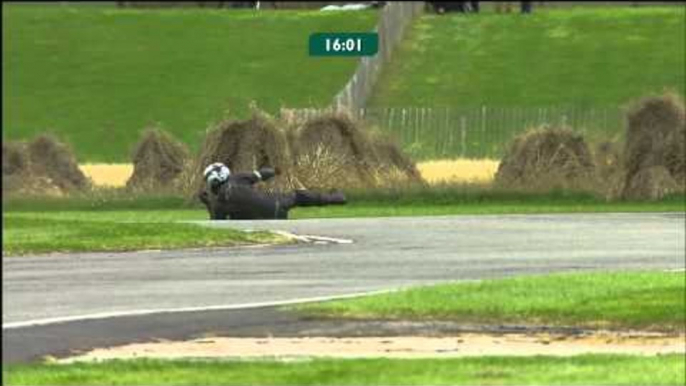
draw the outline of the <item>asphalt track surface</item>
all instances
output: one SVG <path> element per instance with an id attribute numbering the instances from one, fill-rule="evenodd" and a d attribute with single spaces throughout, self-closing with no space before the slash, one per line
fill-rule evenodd
<path id="1" fill-rule="evenodd" d="M 332 242 L 260 247 L 118 253 L 88 253 L 9 257 L 3 258 L 3 363 L 34 360 L 45 354 L 63 355 L 69 351 L 159 338 L 179 339 L 211 331 L 237 335 L 296 334 L 305 321 L 266 305 L 305 299 L 361 293 L 457 280 L 470 280 L 565 271 L 600 270 L 649 270 L 684 269 L 686 225 L 684 213 L 635 214 L 508 215 L 374 218 L 364 219 L 320 219 L 277 221 L 226 221 L 202 222 L 205 226 L 279 230 L 301 235 L 324 236 L 353 242 L 340 244 Z"/>

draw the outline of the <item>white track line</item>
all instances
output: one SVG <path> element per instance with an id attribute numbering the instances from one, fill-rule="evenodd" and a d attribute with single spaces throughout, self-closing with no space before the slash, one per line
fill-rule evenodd
<path id="1" fill-rule="evenodd" d="M 346 299 L 371 295 L 382 294 L 396 291 L 399 289 L 388 289 L 384 290 L 356 293 L 341 295 L 306 298 L 268 302 L 239 304 L 198 307 L 175 308 L 165 309 L 149 309 L 109 312 L 81 315 L 40 319 L 19 322 L 3 323 L 2 330 L 71 322 L 78 321 L 103 319 L 129 316 L 135 316 L 168 313 L 197 312 L 204 311 L 231 310 L 260 308 L 289 305 L 301 303 L 308 303 L 325 301 Z"/>
<path id="2" fill-rule="evenodd" d="M 310 243 L 326 243 L 345 244 L 349 244 L 353 243 L 353 240 L 347 239 L 328 237 L 324 236 L 308 235 L 299 235 L 285 231 L 272 231 L 272 232 L 283 236 L 289 238 L 294 239 L 301 242 Z"/>

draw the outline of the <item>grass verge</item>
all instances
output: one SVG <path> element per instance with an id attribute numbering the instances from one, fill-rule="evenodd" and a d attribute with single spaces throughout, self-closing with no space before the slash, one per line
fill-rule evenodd
<path id="1" fill-rule="evenodd" d="M 303 218 L 435 215 L 466 214 L 550 213 L 599 212 L 661 212 L 686 211 L 686 196 L 682 194 L 671 195 L 657 201 L 646 202 L 638 201 L 608 201 L 592 194 L 560 191 L 537 193 L 502 191 L 485 186 L 464 184 L 442 184 L 424 188 L 377 189 L 346 192 L 349 204 L 342 206 L 296 208 L 291 213 L 291 218 Z M 3 212 L 62 212 L 93 212 L 96 218 L 119 218 L 118 214 L 102 212 L 138 211 L 145 217 L 144 212 L 151 212 L 154 216 L 145 216 L 153 220 L 158 214 L 160 219 L 198 220 L 207 219 L 206 211 L 200 202 L 174 195 L 127 194 L 116 189 L 58 198 L 42 197 L 3 197 Z M 179 212 L 179 217 L 168 211 Z"/>
<path id="2" fill-rule="evenodd" d="M 456 385 L 471 384 L 494 385 L 630 385 L 641 384 L 664 385 L 683 385 L 686 364 L 681 354 L 649 357 L 610 355 L 584 355 L 571 357 L 492 357 L 449 359 L 416 359 L 410 360 L 388 359 L 368 359 L 346 360 L 321 359 L 287 363 L 276 361 L 171 361 L 154 360 L 110 361 L 101 363 L 58 365 L 21 365 L 3 366 L 3 378 L 7 385 L 210 385 L 350 385 Z"/>
<path id="3" fill-rule="evenodd" d="M 668 196 L 660 200 L 650 202 L 621 200 L 609 201 L 589 193 L 562 191 L 554 191 L 542 193 L 507 191 L 479 185 L 447 184 L 440 184 L 425 188 L 376 189 L 367 191 L 353 191 L 348 194 L 350 204 L 343 206 L 304 208 L 298 208 L 293 211 L 293 218 L 358 217 L 414 216 L 437 215 L 522 214 L 568 213 L 651 212 L 663 212 L 686 211 L 686 196 L 679 194 Z"/>
<path id="4" fill-rule="evenodd" d="M 330 318 L 423 320 L 454 320 L 467 323 L 523 324 L 557 326 L 571 326 L 593 328 L 640 329 L 666 331 L 686 331 L 686 277 L 684 273 L 648 272 L 620 272 L 616 273 L 558 274 L 440 285 L 409 289 L 397 292 L 354 299 L 293 306 L 292 308 L 308 316 Z"/>
<path id="5" fill-rule="evenodd" d="M 684 204 L 677 202 L 596 204 L 560 203 L 496 203 L 435 204 L 396 205 L 390 204 L 352 204 L 344 207 L 298 208 L 291 212 L 290 218 L 295 220 L 313 218 L 343 218 L 366 217 L 469 215 L 535 214 L 609 213 L 619 213 L 684 212 Z M 99 222 L 119 221 L 161 223 L 177 221 L 208 220 L 207 210 L 197 208 L 180 208 L 176 207 L 146 210 L 140 209 L 80 209 L 62 210 L 58 207 L 50 207 L 49 211 L 32 208 L 21 210 L 5 210 L 5 217 L 42 219 L 49 220 L 75 220 Z"/>
<path id="6" fill-rule="evenodd" d="M 125 251 L 132 250 L 230 246 L 264 243 L 286 242 L 283 237 L 267 232 L 245 232 L 227 229 L 208 229 L 193 224 L 151 223 L 142 222 L 130 223 L 123 222 L 45 218 L 47 217 L 14 216 L 5 214 L 3 218 L 3 255 L 19 255 L 31 253 L 99 251 Z"/>
<path id="7" fill-rule="evenodd" d="M 3 198 L 3 223 L 4 227 L 3 248 L 5 254 L 17 254 L 59 251 L 99 251 L 168 248 L 226 246 L 247 243 L 276 241 L 266 235 L 257 233 L 246 234 L 229 230 L 200 228 L 190 224 L 173 224 L 177 221 L 208 220 L 207 212 L 200 203 L 190 201 L 180 196 L 168 195 L 126 195 L 115 189 L 60 198 L 17 197 Z M 685 212 L 686 206 L 683 195 L 675 195 L 656 202 L 607 202 L 591 195 L 564 193 L 533 194 L 501 192 L 460 187 L 448 186 L 428 189 L 390 190 L 350 192 L 348 206 L 297 208 L 291 212 L 291 219 L 447 215 L 575 213 L 600 212 Z"/>

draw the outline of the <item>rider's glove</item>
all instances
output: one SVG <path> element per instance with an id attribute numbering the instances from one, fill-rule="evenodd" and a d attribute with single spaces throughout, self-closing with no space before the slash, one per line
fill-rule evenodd
<path id="1" fill-rule="evenodd" d="M 259 179 L 263 181 L 266 181 L 272 178 L 276 175 L 275 169 L 266 167 L 264 167 L 259 169 L 259 170 L 254 172 Z"/>

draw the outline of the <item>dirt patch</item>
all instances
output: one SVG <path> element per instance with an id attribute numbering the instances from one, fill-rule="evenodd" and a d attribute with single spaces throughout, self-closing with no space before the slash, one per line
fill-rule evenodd
<path id="1" fill-rule="evenodd" d="M 78 166 L 86 176 L 91 179 L 94 185 L 99 186 L 122 187 L 126 185 L 133 172 L 133 164 L 82 164 Z"/>
<path id="2" fill-rule="evenodd" d="M 667 93 L 661 96 L 645 98 L 633 104 L 628 111 L 627 118 L 628 123 L 625 148 L 625 180 L 622 194 L 623 198 L 638 199 L 658 199 L 667 194 L 677 191 L 683 191 L 686 187 L 686 109 L 683 101 L 677 94 Z"/>
<path id="3" fill-rule="evenodd" d="M 583 188 L 594 175 L 594 164 L 591 152 L 583 137 L 567 127 L 558 128 L 543 126 L 526 132 L 516 137 L 510 145 L 500 164 L 495 176 L 495 182 L 500 186 L 511 188 L 541 190 L 579 188 Z"/>
<path id="4" fill-rule="evenodd" d="M 133 153 L 133 172 L 126 184 L 127 188 L 147 191 L 151 190 L 168 189 L 172 187 L 183 170 L 189 157 L 187 147 L 162 129 L 156 127 L 152 127 L 145 130 Z"/>
<path id="5" fill-rule="evenodd" d="M 488 183 L 493 181 L 496 172 L 500 161 L 492 159 L 457 159 L 453 160 L 438 160 L 422 162 L 418 163 L 417 166 L 423 178 L 430 183 L 452 182 L 461 183 Z"/>
<path id="6" fill-rule="evenodd" d="M 320 337 L 296 338 L 241 338 L 213 337 L 180 342 L 167 341 L 129 345 L 111 348 L 97 349 L 83 355 L 62 359 L 60 363 L 113 359 L 128 359 L 144 357 L 161 358 L 178 358 L 201 357 L 210 358 L 253 357 L 334 357 L 437 358 L 494 355 L 517 356 L 543 355 L 564 356 L 592 353 L 655 355 L 686 352 L 686 336 L 642 333 L 636 332 L 595 332 L 581 335 L 555 334 L 486 334 L 467 333 L 446 337 L 403 336 L 399 337 L 356 337 L 342 338 Z"/>

